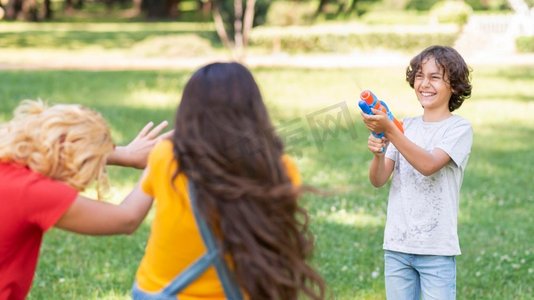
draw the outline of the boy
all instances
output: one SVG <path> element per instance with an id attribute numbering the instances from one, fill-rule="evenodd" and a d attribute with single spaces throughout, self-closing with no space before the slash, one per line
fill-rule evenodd
<path id="1" fill-rule="evenodd" d="M 456 268 L 455 255 L 461 255 L 457 230 L 457 220 L 460 190 L 472 143 L 472 129 L 470 123 L 461 117 L 452 114 L 471 94 L 471 85 L 469 79 L 469 69 L 461 56 L 453 48 L 441 46 L 431 46 L 412 59 L 406 73 L 406 79 L 415 92 L 423 110 L 422 116 L 404 120 L 405 135 L 381 111 L 373 110 L 374 115 L 362 114 L 363 121 L 370 131 L 385 133 L 385 138 L 379 139 L 369 135 L 368 148 L 374 154 L 369 171 L 369 179 L 375 187 L 382 187 L 393 173 L 388 202 L 387 217 L 384 239 L 386 295 L 388 299 L 398 300 L 409 299 L 434 299 L 438 300 L 456 299 Z"/>

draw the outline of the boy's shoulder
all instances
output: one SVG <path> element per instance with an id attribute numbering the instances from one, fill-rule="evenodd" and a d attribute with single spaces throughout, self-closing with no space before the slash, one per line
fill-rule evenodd
<path id="1" fill-rule="evenodd" d="M 449 122 L 449 126 L 454 127 L 467 127 L 472 128 L 471 122 L 465 118 L 461 116 L 457 115 L 452 115 L 447 121 Z"/>
<path id="2" fill-rule="evenodd" d="M 454 114 L 451 116 L 451 120 L 454 120 L 456 122 L 463 122 L 469 124 L 470 124 L 470 121 L 467 119 L 459 115 Z"/>

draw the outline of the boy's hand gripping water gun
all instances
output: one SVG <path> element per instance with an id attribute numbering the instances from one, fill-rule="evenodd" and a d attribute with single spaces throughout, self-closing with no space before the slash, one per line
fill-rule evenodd
<path id="1" fill-rule="evenodd" d="M 393 115 L 384 101 L 380 100 L 369 90 L 364 90 L 360 95 L 359 106 L 363 112 L 370 115 L 374 115 L 371 108 L 382 111 L 387 114 L 387 116 L 390 120 L 394 122 L 394 123 L 401 132 L 404 133 L 402 122 L 398 121 Z M 381 139 L 384 135 L 383 131 L 380 133 L 372 132 L 373 136 Z"/>

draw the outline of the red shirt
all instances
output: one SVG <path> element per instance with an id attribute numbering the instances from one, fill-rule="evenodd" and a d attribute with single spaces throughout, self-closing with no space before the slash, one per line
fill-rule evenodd
<path id="1" fill-rule="evenodd" d="M 43 234 L 48 229 L 55 224 L 77 197 L 78 191 L 64 183 L 53 180 L 30 170 L 26 167 L 10 163 L 0 163 L 0 300 L 17 300 L 25 298 L 30 288 L 36 266 Z"/>

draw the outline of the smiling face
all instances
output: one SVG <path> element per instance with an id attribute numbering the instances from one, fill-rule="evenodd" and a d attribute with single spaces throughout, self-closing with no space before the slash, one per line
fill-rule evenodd
<path id="1" fill-rule="evenodd" d="M 414 89 L 418 99 L 426 112 L 438 112 L 449 113 L 448 104 L 452 94 L 452 90 L 447 75 L 437 63 L 434 57 L 429 57 L 423 61 L 420 69 L 416 71 L 414 82 Z"/>

